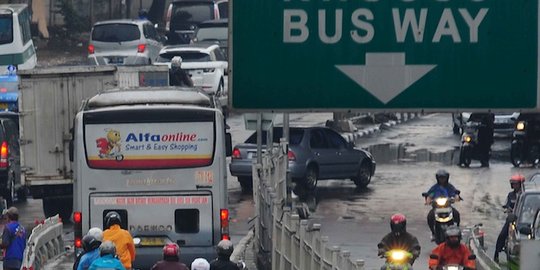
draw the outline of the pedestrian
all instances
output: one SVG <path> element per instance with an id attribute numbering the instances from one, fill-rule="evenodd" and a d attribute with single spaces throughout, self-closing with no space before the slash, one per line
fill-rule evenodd
<path id="1" fill-rule="evenodd" d="M 4 251 L 3 268 L 5 270 L 11 270 L 20 269 L 22 264 L 23 256 L 24 251 L 26 246 L 26 233 L 25 229 L 18 221 L 19 215 L 17 207 L 10 207 L 2 213 L 7 217 L 8 222 L 5 226 L 3 231 L 1 247 Z"/>
<path id="2" fill-rule="evenodd" d="M 92 235 L 88 235 L 88 234 L 83 237 L 82 242 L 84 252 L 82 256 L 80 258 L 77 268 L 77 270 L 87 270 L 93 262 L 94 261 L 100 257 L 99 248 L 100 244 L 101 246 L 101 241 L 99 241 Z"/>
<path id="3" fill-rule="evenodd" d="M 206 259 L 202 258 L 198 258 L 194 260 L 191 265 L 191 270 L 208 270 L 210 269 L 210 265 L 208 261 Z"/>
<path id="4" fill-rule="evenodd" d="M 228 240 L 221 240 L 218 244 L 216 248 L 217 253 L 218 257 L 210 263 L 210 270 L 241 270 L 234 262 L 230 261 L 230 257 L 234 249 L 232 242 Z"/>
<path id="5" fill-rule="evenodd" d="M 116 255 L 116 248 L 114 243 L 110 241 L 105 241 L 100 245 L 99 249 L 100 257 L 93 261 L 88 270 L 126 270 L 126 269 Z"/>
<path id="6" fill-rule="evenodd" d="M 102 242 L 103 240 L 103 233 L 101 229 L 96 227 L 93 227 L 88 231 L 86 235 L 82 240 L 83 250 L 76 258 L 73 266 L 73 270 L 77 270 L 79 269 L 79 265 L 83 256 L 89 251 L 91 251 L 95 249 L 95 255 L 94 253 L 95 258 L 99 257 L 99 252 L 97 249 Z M 91 236 L 97 241 L 93 242 L 88 238 L 86 239 L 88 243 L 86 247 L 88 247 L 92 246 L 92 248 L 88 250 L 85 247 L 85 237 L 87 236 Z M 92 262 L 94 260 L 90 260 L 88 264 L 87 263 L 83 269 L 87 269 Z"/>
<path id="7" fill-rule="evenodd" d="M 135 246 L 131 234 L 126 230 L 121 228 L 120 225 L 122 224 L 120 215 L 115 211 L 111 211 L 106 214 L 105 219 L 105 224 L 107 229 L 103 233 L 103 241 L 112 241 L 115 245 L 117 254 L 124 267 L 128 270 L 132 268 L 132 263 L 135 259 Z"/>
<path id="8" fill-rule="evenodd" d="M 181 263 L 179 259 L 180 255 L 180 250 L 179 246 L 175 243 L 168 243 L 163 248 L 163 259 L 152 266 L 151 270 L 189 270 L 185 264 Z"/>

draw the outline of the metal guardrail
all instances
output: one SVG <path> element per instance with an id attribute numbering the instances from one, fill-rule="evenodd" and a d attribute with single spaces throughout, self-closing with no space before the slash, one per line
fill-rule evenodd
<path id="1" fill-rule="evenodd" d="M 263 157 L 262 164 L 253 166 L 254 197 L 257 211 L 257 220 L 255 228 L 255 249 L 258 259 L 259 269 L 290 269 L 294 270 L 313 269 L 352 270 L 364 270 L 364 260 L 353 261 L 350 257 L 350 252 L 328 244 L 328 238 L 320 234 L 321 224 L 310 224 L 307 219 L 301 219 L 294 204 L 290 207 L 285 205 L 287 193 L 286 178 L 286 165 L 288 161 L 287 156 L 283 150 L 288 148 L 283 141 L 279 147 L 267 152 Z"/>
<path id="2" fill-rule="evenodd" d="M 471 228 L 467 228 L 463 230 L 464 242 L 468 245 L 472 252 L 476 255 L 476 259 L 477 269 L 490 270 L 502 270 L 498 263 L 495 262 L 486 252 L 487 250 L 484 245 L 483 233 L 481 232 L 480 227 L 476 227 Z"/>
<path id="3" fill-rule="evenodd" d="M 27 242 L 26 248 L 24 252 L 22 265 L 21 269 L 25 270 L 29 269 L 38 270 L 43 269 L 46 263 L 50 260 L 55 258 L 64 252 L 64 243 L 62 235 L 63 231 L 63 226 L 59 215 L 57 215 L 46 219 L 43 223 L 36 226 L 33 230 Z"/>

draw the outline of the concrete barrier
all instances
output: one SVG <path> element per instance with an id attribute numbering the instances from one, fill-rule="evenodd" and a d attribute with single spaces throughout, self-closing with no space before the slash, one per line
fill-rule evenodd
<path id="1" fill-rule="evenodd" d="M 27 242 L 26 248 L 24 252 L 22 265 L 21 269 L 26 270 L 37 270 L 44 269 L 44 267 L 49 261 L 53 260 L 64 252 L 64 242 L 62 237 L 63 227 L 60 217 L 58 215 L 48 218 L 45 221 L 34 228 Z"/>

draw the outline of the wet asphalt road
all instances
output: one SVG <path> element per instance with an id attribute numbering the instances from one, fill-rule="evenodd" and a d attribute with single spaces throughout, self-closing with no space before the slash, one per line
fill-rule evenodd
<path id="1" fill-rule="evenodd" d="M 524 168 L 514 169 L 508 161 L 504 160 L 505 152 L 509 146 L 509 138 L 498 138 L 493 148 L 498 154 L 499 160 L 493 160 L 491 168 L 479 168 L 479 163 L 473 163 L 472 168 L 466 169 L 435 162 L 418 163 L 407 160 L 390 164 L 378 163 L 377 170 L 367 190 L 357 191 L 351 181 L 332 180 L 320 182 L 312 204 L 312 222 L 321 223 L 323 235 L 329 236 L 330 243 L 351 251 L 351 259 L 365 259 L 367 269 L 379 269 L 383 261 L 376 256 L 376 244 L 389 229 L 388 219 L 394 212 L 401 212 L 408 216 L 408 229 L 419 238 L 422 248 L 422 257 L 414 264 L 418 266 L 427 265 L 427 257 L 434 244 L 429 242 L 429 234 L 425 219 L 429 207 L 423 205 L 421 192 L 425 191 L 435 182 L 434 174 L 437 169 L 445 167 L 451 174 L 451 181 L 462 193 L 464 200 L 456 205 L 462 216 L 462 227 L 482 222 L 486 233 L 486 242 L 490 252 L 492 252 L 495 240 L 505 217 L 501 207 L 509 190 L 508 179 L 511 174 L 518 171 L 528 175 L 537 170 Z M 409 150 L 430 149 L 434 152 L 455 148 L 459 143 L 458 136 L 452 135 L 449 114 L 437 114 L 423 117 L 389 128 L 369 138 L 362 138 L 356 144 L 361 147 L 382 143 L 415 145 Z M 236 178 L 229 175 L 229 204 L 231 212 L 231 236 L 235 244 L 245 235 L 253 224 L 249 222 L 254 216 L 253 196 L 242 194 Z M 40 200 L 31 200 L 17 205 L 21 210 L 23 223 L 28 228 L 33 227 L 34 220 L 43 218 Z M 246 139 L 253 132 L 244 130 L 243 118 L 234 114 L 228 121 L 233 135 L 233 145 Z M 290 121 L 305 124 L 323 124 L 326 120 L 331 118 L 331 114 L 306 114 L 292 117 Z M 71 227 L 67 224 L 65 228 L 68 244 L 72 244 Z M 60 267 L 55 269 L 70 269 Z"/>

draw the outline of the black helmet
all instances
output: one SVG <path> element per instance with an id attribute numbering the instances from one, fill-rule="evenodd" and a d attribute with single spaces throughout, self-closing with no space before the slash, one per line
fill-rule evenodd
<path id="1" fill-rule="evenodd" d="M 115 256 L 116 254 L 116 248 L 114 243 L 110 241 L 105 241 L 99 246 L 100 256 L 111 255 Z"/>
<path id="2" fill-rule="evenodd" d="M 462 237 L 461 230 L 456 225 L 452 225 L 447 228 L 445 233 L 446 235 L 446 241 L 447 245 L 453 248 L 457 248 L 460 244 L 461 238 Z M 457 241 L 455 238 L 454 239 L 450 239 L 450 237 L 456 237 L 457 237 Z"/>
<path id="3" fill-rule="evenodd" d="M 105 224 L 106 228 L 108 228 L 114 224 L 121 225 L 121 218 L 119 214 L 115 211 L 111 211 L 107 213 L 105 217 Z"/>
<path id="4" fill-rule="evenodd" d="M 100 246 L 101 244 L 101 242 L 96 239 L 93 235 L 85 235 L 82 239 L 82 246 L 85 252 L 88 252 L 94 250 Z"/>
<path id="5" fill-rule="evenodd" d="M 225 258 L 229 258 L 234 250 L 232 241 L 226 240 L 221 240 L 218 244 L 216 248 L 217 253 L 219 257 Z"/>
<path id="6" fill-rule="evenodd" d="M 406 232 L 406 219 L 405 215 L 398 213 L 393 215 L 392 214 L 390 222 L 391 230 L 394 234 L 400 234 Z"/>
<path id="7" fill-rule="evenodd" d="M 439 169 L 436 173 L 436 179 L 438 184 L 441 184 L 441 180 L 444 179 L 446 180 L 446 182 L 442 184 L 444 185 L 447 184 L 449 180 L 449 174 L 446 170 L 442 169 Z"/>

